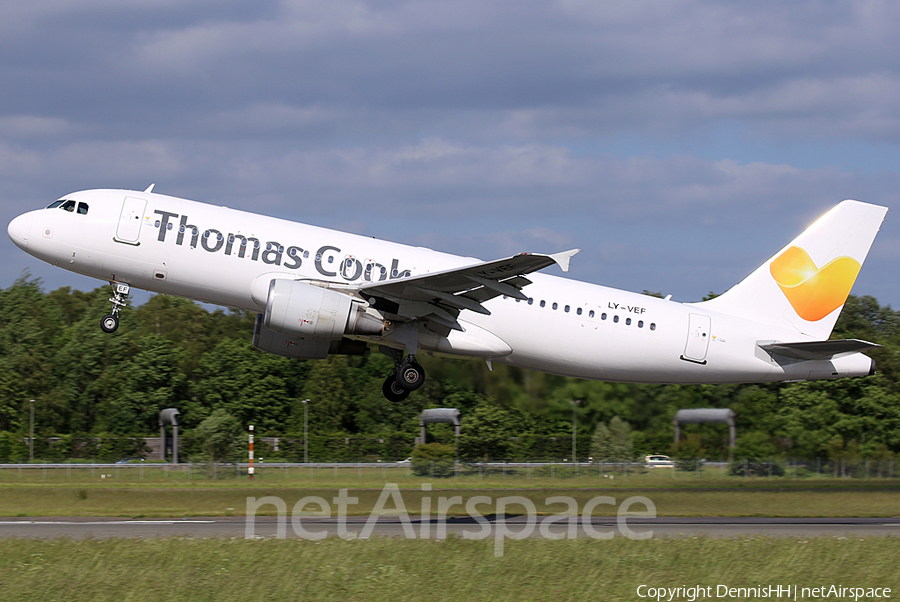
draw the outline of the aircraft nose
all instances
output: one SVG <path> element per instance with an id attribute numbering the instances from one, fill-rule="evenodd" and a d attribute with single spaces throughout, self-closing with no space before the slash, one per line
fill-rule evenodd
<path id="1" fill-rule="evenodd" d="M 31 227 L 32 217 L 31 213 L 27 213 L 17 217 L 10 222 L 8 226 L 8 234 L 11 239 L 20 249 L 27 250 L 29 232 Z"/>

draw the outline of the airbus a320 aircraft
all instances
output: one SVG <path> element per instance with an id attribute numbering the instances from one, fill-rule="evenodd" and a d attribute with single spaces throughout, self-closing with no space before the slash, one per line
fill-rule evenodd
<path id="1" fill-rule="evenodd" d="M 8 225 L 8 235 L 20 249 L 54 265 L 113 284 L 112 312 L 101 319 L 102 330 L 112 333 L 118 328 L 118 314 L 132 286 L 257 313 L 253 343 L 257 349 L 291 358 L 320 359 L 330 354 L 361 354 L 372 344 L 394 359 L 395 366 L 384 382 L 383 393 L 392 401 L 400 401 L 424 383 L 425 373 L 414 357 L 419 351 L 469 357 L 578 378 L 645 383 L 731 383 L 811 380 L 874 374 L 874 362 L 860 352 L 877 345 L 859 340 L 827 340 L 888 208 L 847 200 L 838 205 L 737 285 L 714 300 L 684 304 L 535 272 L 556 263 L 566 272 L 577 249 L 550 255 L 526 253 L 490 262 L 364 237 L 153 193 L 153 185 L 144 191 L 90 190 L 67 195 L 43 209 L 22 214 Z"/>

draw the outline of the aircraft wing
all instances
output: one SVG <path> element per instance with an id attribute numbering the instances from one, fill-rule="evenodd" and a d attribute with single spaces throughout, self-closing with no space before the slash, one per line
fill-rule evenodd
<path id="1" fill-rule="evenodd" d="M 787 357 L 803 360 L 827 360 L 836 356 L 859 352 L 869 349 L 881 347 L 880 345 L 857 339 L 845 339 L 843 340 L 811 341 L 784 343 L 768 343 L 758 345 L 765 351 Z"/>
<path id="2" fill-rule="evenodd" d="M 377 309 L 407 320 L 426 319 L 448 329 L 463 330 L 456 319 L 462 309 L 466 309 L 486 315 L 491 313 L 481 303 L 500 295 L 504 295 L 523 300 L 529 298 L 520 290 L 532 282 L 524 276 L 556 263 L 568 272 L 569 259 L 581 250 L 574 249 L 551 255 L 524 253 L 505 259 L 479 263 L 444 271 L 431 273 L 395 280 L 370 283 L 360 287 L 357 291 Z"/>

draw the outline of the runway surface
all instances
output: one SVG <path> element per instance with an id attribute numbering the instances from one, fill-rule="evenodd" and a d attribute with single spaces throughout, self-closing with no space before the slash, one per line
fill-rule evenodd
<path id="1" fill-rule="evenodd" d="M 78 518 L 42 518 L 12 518 L 0 520 L 0 538 L 140 538 L 182 536 L 199 538 L 214 537 L 221 538 L 274 537 L 279 534 L 279 520 L 274 517 L 256 517 L 250 529 L 244 517 L 225 517 L 166 519 Z M 628 518 L 626 526 L 633 533 L 661 537 L 698 536 L 730 537 L 758 535 L 802 537 L 828 536 L 843 537 L 900 536 L 900 518 L 658 518 Z M 513 533 L 531 530 L 531 537 L 557 536 L 565 534 L 569 526 L 565 518 L 552 524 L 540 525 L 547 517 L 539 516 L 530 528 L 526 516 L 517 516 L 499 520 L 494 517 L 447 517 L 445 533 L 479 539 L 494 536 L 498 528 Z M 437 519 L 424 520 L 417 516 L 410 516 L 406 522 L 397 516 L 379 516 L 368 536 L 436 538 L 443 534 Z M 299 534 L 288 516 L 283 522 L 283 536 L 291 538 L 323 533 L 328 537 L 338 537 L 341 526 L 337 518 L 301 517 Z M 576 537 L 623 536 L 616 519 L 595 517 L 588 524 L 578 521 Z M 346 517 L 343 529 L 345 533 L 363 534 L 369 517 Z"/>

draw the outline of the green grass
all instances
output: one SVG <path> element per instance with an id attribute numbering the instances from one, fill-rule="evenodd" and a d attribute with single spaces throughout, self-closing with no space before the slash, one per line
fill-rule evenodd
<path id="1" fill-rule="evenodd" d="M 747 587 L 790 584 L 808 588 L 833 585 L 892 588 L 892 598 L 900 589 L 897 563 L 900 558 L 900 540 L 889 538 L 848 539 L 816 538 L 805 540 L 789 538 L 704 538 L 598 541 L 587 539 L 552 541 L 533 539 L 507 542 L 504 557 L 494 558 L 491 542 L 450 539 L 443 542 L 432 540 L 372 539 L 367 541 L 237 540 L 175 538 L 138 540 L 0 540 L 0 600 L 132 601 L 161 600 L 203 601 L 242 600 L 444 601 L 639 600 L 635 589 L 642 584 L 658 587 L 711 586 L 715 598 L 716 586 Z"/>
<path id="2" fill-rule="evenodd" d="M 318 495 L 327 499 L 335 496 L 338 489 L 347 488 L 361 500 L 359 505 L 350 507 L 353 514 L 368 514 L 386 482 L 399 484 L 409 511 L 416 514 L 425 482 L 433 486 L 432 497 L 487 495 L 494 497 L 523 494 L 533 500 L 540 511 L 558 512 L 559 506 L 546 507 L 543 500 L 552 495 L 569 495 L 580 504 L 597 495 L 613 495 L 620 502 L 630 495 L 644 495 L 653 500 L 659 516 L 900 516 L 900 479 L 766 478 L 742 478 L 708 474 L 698 477 L 659 469 L 648 473 L 600 477 L 595 471 L 586 471 L 537 475 L 536 471 L 430 479 L 411 475 L 406 468 L 365 469 L 299 468 L 284 469 L 266 468 L 251 482 L 246 476 L 236 477 L 233 469 L 222 469 L 216 479 L 197 469 L 163 470 L 161 465 L 140 468 L 93 470 L 84 468 L 0 470 L 0 516 L 128 516 L 164 517 L 244 515 L 247 497 L 278 496 L 290 505 L 305 495 Z M 600 505 L 596 512 L 615 513 L 615 508 Z"/>
<path id="3" fill-rule="evenodd" d="M 571 496 L 581 507 L 595 495 L 612 495 L 619 504 L 631 495 L 644 495 L 654 502 L 658 516 L 760 516 L 789 517 L 900 516 L 900 491 L 713 491 L 669 490 L 641 491 L 604 491 L 566 488 L 517 490 L 511 489 L 442 489 L 425 493 L 418 488 L 402 490 L 402 497 L 408 512 L 418 514 L 422 496 L 430 495 L 434 509 L 439 497 L 486 495 L 496 498 L 520 494 L 533 500 L 539 512 L 554 513 L 561 511 L 561 505 L 545 506 L 545 498 L 552 496 Z M 265 488 L 78 488 L 22 487 L 0 489 L 0 516 L 104 516 L 137 517 L 237 516 L 245 514 L 247 497 L 279 496 L 287 504 L 288 512 L 301 497 L 315 494 L 328 500 L 337 495 L 337 489 Z M 349 507 L 349 514 L 367 515 L 374 507 L 381 490 L 350 488 L 350 495 L 359 498 L 359 503 Z M 602 504 L 595 509 L 595 515 L 615 515 L 617 506 Z M 257 514 L 275 514 L 273 506 L 264 506 Z M 466 514 L 463 506 L 454 506 L 450 514 Z"/>

